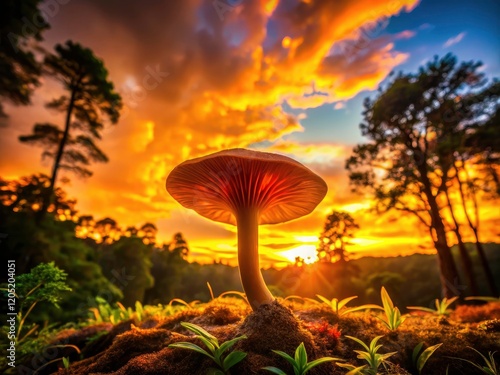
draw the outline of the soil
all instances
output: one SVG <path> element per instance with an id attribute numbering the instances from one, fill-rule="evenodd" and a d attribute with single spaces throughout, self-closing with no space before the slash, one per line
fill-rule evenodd
<path id="1" fill-rule="evenodd" d="M 293 356 L 298 345 L 304 342 L 309 361 L 326 356 L 341 358 L 346 362 L 358 366 L 365 364 L 354 351 L 362 349 L 360 345 L 345 336 L 354 336 L 368 344 L 374 337 L 382 335 L 380 353 L 398 352 L 389 358 L 386 367 L 380 366 L 380 374 L 417 374 L 412 359 L 413 348 L 422 341 L 425 348 L 442 342 L 441 347 L 432 355 L 423 369 L 422 374 L 445 374 L 448 369 L 448 375 L 461 374 L 473 375 L 482 373 L 468 363 L 454 358 L 461 358 L 483 365 L 482 357 L 471 348 L 476 349 L 484 355 L 500 349 L 500 303 L 491 303 L 480 306 L 460 306 L 449 315 L 444 317 L 423 313 L 412 313 L 396 331 L 390 332 L 378 318 L 380 312 L 356 312 L 338 316 L 325 305 L 279 300 L 253 311 L 241 300 L 233 298 L 220 298 L 170 316 L 153 316 L 139 322 L 133 319 L 114 326 L 107 324 L 86 327 L 78 331 L 72 330 L 62 331 L 56 341 L 78 346 L 81 350 L 80 356 L 67 352 L 72 365 L 65 370 L 60 363 L 46 367 L 37 374 L 96 375 L 160 375 L 206 375 L 209 368 L 214 367 L 212 360 L 198 353 L 186 349 L 168 348 L 169 344 L 181 341 L 191 342 L 203 347 L 203 343 L 182 327 L 181 322 L 195 323 L 217 337 L 220 343 L 244 334 L 248 338 L 237 342 L 233 349 L 247 352 L 247 357 L 231 369 L 231 374 L 271 374 L 261 367 L 272 366 L 280 368 L 288 374 L 293 374 L 292 366 L 271 350 L 281 350 Z M 319 365 L 310 371 L 309 375 L 346 374 L 347 370 L 330 362 Z"/>

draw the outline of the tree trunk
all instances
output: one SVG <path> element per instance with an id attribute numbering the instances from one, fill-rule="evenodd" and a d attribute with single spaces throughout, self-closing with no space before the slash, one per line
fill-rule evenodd
<path id="1" fill-rule="evenodd" d="M 474 203 L 476 210 L 476 224 L 474 225 L 467 210 L 465 194 L 462 181 L 460 179 L 458 167 L 454 163 L 454 167 L 456 174 L 456 178 L 458 182 L 459 186 L 459 190 L 464 214 L 469 225 L 474 234 L 475 240 L 475 244 L 484 272 L 491 294 L 495 297 L 499 297 L 499 293 L 496 285 L 495 280 L 487 259 L 485 255 L 483 247 L 480 241 L 478 227 L 479 219 L 479 215 L 477 207 L 477 203 L 474 190 L 472 191 Z M 462 160 L 462 165 L 464 162 Z"/>
<path id="2" fill-rule="evenodd" d="M 423 192 L 427 199 L 430 208 L 431 222 L 431 226 L 434 231 L 433 241 L 438 255 L 438 261 L 440 273 L 442 292 L 442 297 L 451 298 L 459 295 L 458 285 L 460 281 L 455 262 L 450 249 L 447 243 L 446 232 L 440 213 L 439 207 L 437 203 L 436 198 L 432 192 L 432 184 L 427 174 L 427 168 L 425 163 L 420 162 L 420 160 L 415 160 L 418 167 L 421 182 L 423 186 Z"/>
<path id="3" fill-rule="evenodd" d="M 478 295 L 478 290 L 476 278 L 474 274 L 472 261 L 470 256 L 464 243 L 460 231 L 460 227 L 458 222 L 455 216 L 451 202 L 449 196 L 448 189 L 446 186 L 444 190 L 447 201 L 447 203 L 454 226 L 452 229 L 455 234 L 457 239 L 457 243 L 461 258 L 463 267 L 464 273 L 470 285 L 470 291 L 472 295 Z"/>
<path id="4" fill-rule="evenodd" d="M 49 189 L 45 195 L 44 194 L 42 207 L 37 218 L 37 222 L 40 223 L 45 216 L 53 198 L 54 190 L 60 163 L 63 155 L 64 149 L 68 139 L 71 121 L 72 112 L 73 110 L 76 93 L 76 89 L 73 89 L 71 95 L 66 116 L 65 127 L 64 131 L 63 136 L 59 144 L 58 150 L 54 161 L 50 183 Z"/>

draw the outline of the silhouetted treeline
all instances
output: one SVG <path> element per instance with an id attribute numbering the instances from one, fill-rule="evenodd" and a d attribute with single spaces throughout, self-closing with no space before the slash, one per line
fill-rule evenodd
<path id="1" fill-rule="evenodd" d="M 171 242 L 166 244 L 156 244 L 157 228 L 149 222 L 139 227 L 122 228 L 111 217 L 95 221 L 92 216 L 77 216 L 73 201 L 68 199 L 61 189 L 43 221 L 37 225 L 36 213 L 40 203 L 36 193 L 46 185 L 48 176 L 38 175 L 16 181 L 0 181 L 0 232 L 7 235 L 0 244 L 3 257 L 16 260 L 16 274 L 26 273 L 39 263 L 54 261 L 56 265 L 68 273 L 68 284 L 73 290 L 61 304 L 61 310 L 50 307 L 36 311 L 37 319 L 43 321 L 50 317 L 50 321 L 68 321 L 87 318 L 89 308 L 96 305 L 96 297 L 102 298 L 111 304 L 119 300 L 126 306 L 131 306 L 137 301 L 147 304 L 166 304 L 173 298 L 208 301 L 210 297 L 207 282 L 211 284 L 215 297 L 227 290 L 242 290 L 237 268 L 217 263 L 204 265 L 186 262 L 189 251 L 187 242 L 180 233 L 175 233 Z M 440 277 L 435 255 L 416 254 L 408 257 L 379 258 L 370 257 L 335 263 L 323 262 L 301 266 L 291 265 L 281 270 L 269 269 L 262 272 L 272 292 L 277 296 L 297 295 L 314 298 L 316 294 L 340 298 L 357 295 L 357 303 L 379 303 L 379 292 L 382 284 L 388 289 L 395 302 L 402 307 L 409 305 L 427 305 L 435 298 L 439 298 Z M 500 278 L 500 244 L 485 244 L 486 253 L 498 282 Z M 470 295 L 470 287 L 459 283 L 450 286 L 459 295 Z M 468 247 L 474 265 L 480 275 L 481 266 L 471 243 Z M 487 294 L 487 285 L 484 277 L 478 280 L 480 293 Z"/>

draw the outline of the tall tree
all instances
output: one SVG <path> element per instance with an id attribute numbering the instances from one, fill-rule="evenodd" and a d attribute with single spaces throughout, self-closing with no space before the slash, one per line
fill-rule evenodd
<path id="1" fill-rule="evenodd" d="M 105 275 L 109 280 L 113 280 L 117 287 L 122 288 L 124 298 L 122 301 L 125 306 L 134 306 L 136 301 L 144 302 L 144 297 L 147 289 L 151 288 L 154 284 L 154 280 L 151 274 L 152 262 L 151 263 L 152 246 L 145 245 L 139 237 L 128 237 L 122 236 L 117 241 L 110 243 L 102 243 L 99 262 Z"/>
<path id="2" fill-rule="evenodd" d="M 437 162 L 443 177 L 443 182 L 440 186 L 444 194 L 443 203 L 443 207 L 446 207 L 448 215 L 452 222 L 447 225 L 454 234 L 456 239 L 463 270 L 469 286 L 469 290 L 472 295 L 478 295 L 477 282 L 472 260 L 463 239 L 462 232 L 462 227 L 455 213 L 457 202 L 453 202 L 450 196 L 450 192 L 454 189 L 453 169 L 456 150 L 460 147 L 460 143 L 463 142 L 463 132 L 451 126 L 442 119 L 442 114 L 443 108 L 437 108 L 428 115 L 429 119 L 438 126 L 440 123 L 444 131 L 440 132 L 439 136 L 429 144 L 430 154 L 437 154 Z M 448 108 L 446 104 L 441 107 Z"/>
<path id="3" fill-rule="evenodd" d="M 483 74 L 476 71 L 480 63 L 469 63 L 461 71 L 461 79 L 467 82 L 470 86 L 470 90 L 460 92 L 444 101 L 427 116 L 432 122 L 443 129 L 442 134 L 433 142 L 443 174 L 449 175 L 450 183 L 444 184 L 444 190 L 450 211 L 451 218 L 454 222 L 456 236 L 465 271 L 473 294 L 475 289 L 472 271 L 472 263 L 461 237 L 461 227 L 453 211 L 460 203 L 466 220 L 473 233 L 477 252 L 492 295 L 499 296 L 491 269 L 479 237 L 479 216 L 478 193 L 482 193 L 483 197 L 496 200 L 500 196 L 498 170 L 500 163 L 500 135 L 498 131 L 500 124 L 500 82 L 495 79 L 489 82 L 485 80 Z M 459 199 L 451 204 L 448 194 L 449 189 L 458 190 Z M 474 221 L 472 219 L 469 210 L 473 211 Z M 474 171 L 472 179 L 470 169 Z"/>
<path id="4" fill-rule="evenodd" d="M 182 234 L 182 233 L 179 232 L 174 234 L 172 242 L 169 245 L 169 250 L 172 252 L 180 255 L 182 259 L 186 259 L 189 254 L 189 248 L 187 243 Z"/>
<path id="5" fill-rule="evenodd" d="M 179 295 L 174 295 L 174 290 L 180 283 L 183 271 L 189 264 L 183 257 L 181 250 L 176 250 L 168 244 L 164 244 L 161 248 L 152 247 L 151 261 L 152 263 L 151 273 L 154 279 L 154 284 L 150 289 L 146 290 L 145 299 L 148 304 L 168 303 L 173 297 L 179 297 Z"/>
<path id="6" fill-rule="evenodd" d="M 18 180 L 13 180 L 9 181 L 0 179 L 0 204 L 15 212 L 35 212 L 39 210 L 42 205 L 43 196 L 47 192 L 50 182 L 49 176 L 42 174 L 37 174 L 29 176 L 22 177 Z M 76 200 L 68 198 L 66 192 L 60 188 L 56 188 L 54 192 L 54 212 L 62 214 L 72 218 L 76 213 Z"/>
<path id="7" fill-rule="evenodd" d="M 44 148 L 43 157 L 48 157 L 54 159 L 48 195 L 44 197 L 40 218 L 45 214 L 51 202 L 55 185 L 59 170 L 64 169 L 85 177 L 91 176 L 92 172 L 87 167 L 92 162 L 107 162 L 108 158 L 98 147 L 94 141 L 100 139 L 106 118 L 113 124 L 119 120 L 119 111 L 122 104 L 120 95 L 114 89 L 113 83 L 108 80 L 108 73 L 102 60 L 96 58 L 91 50 L 69 40 L 65 45 L 59 45 L 55 46 L 56 54 L 46 56 L 44 63 L 45 69 L 49 75 L 62 83 L 67 93 L 49 102 L 46 107 L 65 113 L 64 129 L 50 123 L 36 124 L 31 135 L 20 136 L 20 141 L 39 146 Z"/>
<path id="8" fill-rule="evenodd" d="M 373 100 L 368 98 L 365 102 L 364 121 L 360 126 L 364 136 L 368 137 L 371 142 L 354 147 L 353 154 L 347 161 L 346 166 L 350 173 L 350 179 L 355 188 L 368 189 L 372 191 L 379 208 L 386 210 L 398 210 L 415 215 L 418 219 L 428 227 L 437 251 L 441 276 L 442 292 L 444 296 L 451 297 L 457 294 L 456 285 L 459 281 L 457 269 L 447 241 L 445 226 L 441 211 L 441 196 L 449 178 L 446 171 L 441 170 L 439 154 L 435 152 L 432 145 L 446 130 L 441 122 L 432 121 L 432 114 L 440 110 L 443 106 L 459 97 L 461 93 L 476 87 L 477 82 L 469 79 L 480 64 L 472 62 L 464 63 L 457 66 L 455 56 L 447 55 L 441 59 L 436 58 L 414 74 L 398 74 Z"/>
<path id="9" fill-rule="evenodd" d="M 15 104 L 29 105 L 31 95 L 35 87 L 39 85 L 39 78 L 41 71 L 40 63 L 36 61 L 33 49 L 34 42 L 42 40 L 42 32 L 50 27 L 38 9 L 42 0 L 1 0 L 0 5 L 0 99 L 6 99 Z M 0 117 L 6 117 L 1 101 L 0 103 Z"/>
<path id="10" fill-rule="evenodd" d="M 345 246 L 350 244 L 350 239 L 354 238 L 354 233 L 359 227 L 352 216 L 348 212 L 334 211 L 327 217 L 324 228 L 319 240 L 319 245 L 317 249 L 319 259 L 329 262 L 336 260 L 340 262 L 345 262 L 348 258 L 348 254 Z"/>
<path id="11" fill-rule="evenodd" d="M 481 90 L 464 96 L 460 98 L 459 102 L 471 108 L 472 115 L 480 121 L 466 122 L 463 128 L 466 134 L 464 146 L 466 152 L 462 152 L 459 161 L 464 162 L 472 160 L 476 168 L 482 172 L 482 177 L 481 182 L 483 189 L 488 191 L 490 197 L 495 198 L 500 197 L 500 99 L 500 82 L 497 78 Z M 464 115 L 460 112 L 461 116 L 456 116 L 458 120 L 464 120 Z"/>
<path id="12" fill-rule="evenodd" d="M 106 217 L 106 218 L 100 220 L 95 223 L 94 231 L 98 234 L 97 238 L 99 238 L 99 242 L 110 244 L 117 240 L 121 237 L 121 230 L 117 223 L 114 219 Z"/>
<path id="13" fill-rule="evenodd" d="M 142 237 L 143 242 L 146 244 L 150 244 L 154 245 L 156 242 L 156 236 L 158 232 L 158 231 L 157 227 L 153 224 L 148 222 L 141 226 L 139 233 L 139 237 Z"/>

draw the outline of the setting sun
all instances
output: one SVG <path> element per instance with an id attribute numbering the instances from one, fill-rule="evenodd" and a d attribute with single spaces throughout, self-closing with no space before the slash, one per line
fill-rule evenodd
<path id="1" fill-rule="evenodd" d="M 294 263 L 297 256 L 303 259 L 304 263 L 309 264 L 314 263 L 317 259 L 316 245 L 301 245 L 291 249 L 277 253 L 286 258 L 289 262 Z"/>

